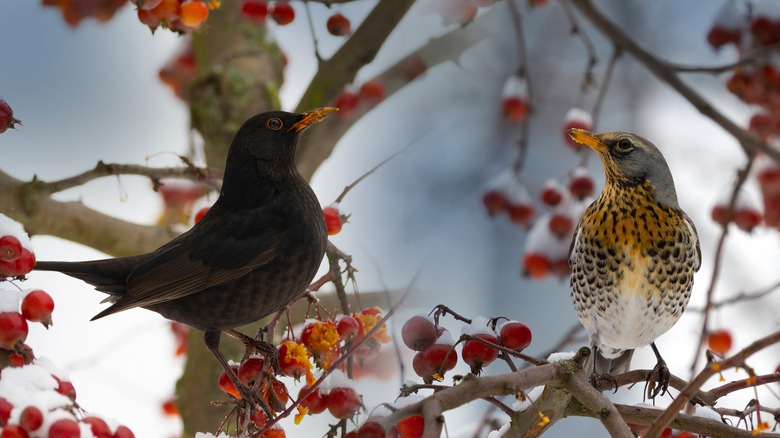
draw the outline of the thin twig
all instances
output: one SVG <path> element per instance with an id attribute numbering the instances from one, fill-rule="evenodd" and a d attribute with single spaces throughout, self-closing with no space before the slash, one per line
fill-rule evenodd
<path id="1" fill-rule="evenodd" d="M 763 289 L 753 292 L 742 291 L 733 297 L 712 303 L 710 310 L 714 310 L 723 307 L 739 303 L 756 300 L 764 297 L 776 291 L 780 290 L 780 281 L 779 281 Z M 686 312 L 695 312 L 693 313 L 703 312 L 704 308 L 691 307 L 686 308 Z"/>
<path id="2" fill-rule="evenodd" d="M 522 122 L 517 141 L 518 156 L 513 165 L 513 170 L 515 174 L 519 174 L 527 156 L 530 125 L 529 119 L 534 110 L 532 87 L 532 81 L 528 69 L 528 61 L 527 50 L 521 14 L 515 1 L 506 1 L 508 7 L 516 35 L 518 56 L 520 64 L 519 71 L 519 76 L 525 80 L 526 88 L 526 94 L 528 109 L 528 114 Z"/>

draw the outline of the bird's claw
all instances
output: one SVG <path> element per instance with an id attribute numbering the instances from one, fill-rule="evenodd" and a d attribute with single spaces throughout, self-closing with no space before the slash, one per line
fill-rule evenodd
<path id="1" fill-rule="evenodd" d="M 664 360 L 659 360 L 656 365 L 647 377 L 646 386 L 646 394 L 649 399 L 654 400 L 659 395 L 666 395 L 671 378 L 671 374 Z"/>
<path id="2" fill-rule="evenodd" d="M 246 349 L 249 351 L 262 355 L 267 363 L 269 364 L 275 375 L 281 374 L 279 362 L 279 356 L 277 348 L 272 344 L 268 342 L 247 337 L 242 339 Z"/>
<path id="3" fill-rule="evenodd" d="M 250 417 L 257 405 L 263 411 L 268 419 L 271 419 L 275 417 L 274 413 L 263 398 L 258 391 L 254 391 L 242 383 L 239 383 L 236 387 L 236 389 L 249 412 Z"/>
<path id="4" fill-rule="evenodd" d="M 606 380 L 610 384 L 613 389 L 613 393 L 616 393 L 619 387 L 616 378 L 610 374 L 606 373 L 598 373 L 594 371 L 590 376 L 589 379 L 592 386 L 598 389 L 601 387 L 601 381 Z"/>

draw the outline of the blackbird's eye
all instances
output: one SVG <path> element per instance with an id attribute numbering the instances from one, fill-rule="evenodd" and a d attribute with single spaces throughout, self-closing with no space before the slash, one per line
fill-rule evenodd
<path id="1" fill-rule="evenodd" d="M 281 130 L 283 126 L 283 122 L 278 118 L 271 118 L 266 123 L 268 128 L 275 131 Z"/>
<path id="2" fill-rule="evenodd" d="M 626 139 L 622 139 L 617 142 L 616 147 L 616 148 L 618 152 L 627 152 L 634 148 L 630 140 Z"/>

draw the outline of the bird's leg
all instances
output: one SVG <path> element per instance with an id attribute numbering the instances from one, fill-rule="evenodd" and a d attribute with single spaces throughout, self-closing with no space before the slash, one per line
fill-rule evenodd
<path id="1" fill-rule="evenodd" d="M 206 331 L 204 335 L 204 340 L 206 345 L 209 350 L 215 357 L 220 364 L 241 397 L 247 404 L 250 408 L 250 416 L 254 406 L 253 401 L 257 403 L 269 419 L 274 418 L 273 413 L 263 398 L 259 394 L 254 392 L 240 381 L 235 373 L 231 368 L 224 356 L 219 349 L 221 331 Z"/>
<path id="2" fill-rule="evenodd" d="M 657 363 L 656 365 L 648 376 L 646 386 L 646 391 L 648 399 L 655 399 L 656 396 L 666 394 L 671 378 L 671 374 L 665 362 L 662 358 L 657 348 L 654 343 L 650 343 L 651 347 L 657 359 Z"/>
<path id="3" fill-rule="evenodd" d="M 600 353 L 598 353 L 598 348 L 593 344 L 591 348 L 592 352 L 592 371 L 589 379 L 592 386 L 599 389 L 601 380 L 606 380 L 614 387 L 613 392 L 616 393 L 619 387 L 617 381 L 615 377 L 608 373 L 599 373 L 597 370 L 597 362 L 600 356 Z"/>
<path id="4" fill-rule="evenodd" d="M 232 329 L 225 331 L 225 333 L 243 343 L 246 349 L 262 355 L 273 370 L 275 374 L 280 374 L 277 348 L 272 344 L 266 341 L 258 340 Z"/>

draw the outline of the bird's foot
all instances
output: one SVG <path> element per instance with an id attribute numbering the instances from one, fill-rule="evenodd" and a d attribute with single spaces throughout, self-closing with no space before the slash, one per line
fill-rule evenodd
<path id="1" fill-rule="evenodd" d="M 257 390 L 253 390 L 242 383 L 238 382 L 236 389 L 240 397 L 239 403 L 244 404 L 243 408 L 247 410 L 250 417 L 254 412 L 257 406 L 261 409 L 268 419 L 273 419 L 275 415 L 266 401 Z"/>
<path id="2" fill-rule="evenodd" d="M 230 336 L 241 341 L 245 345 L 246 352 L 244 357 L 246 358 L 254 354 L 259 354 L 263 356 L 265 360 L 271 367 L 275 374 L 280 374 L 280 371 L 278 359 L 278 350 L 274 345 L 266 341 L 260 340 L 253 338 L 235 330 L 230 330 L 225 332 Z"/>
<path id="3" fill-rule="evenodd" d="M 645 389 L 646 389 L 646 394 L 649 399 L 654 400 L 659 395 L 666 395 L 671 378 L 671 374 L 664 360 L 660 359 L 647 377 Z"/>
<path id="4" fill-rule="evenodd" d="M 594 370 L 591 374 L 589 379 L 592 386 L 600 390 L 602 386 L 601 381 L 607 381 L 613 389 L 613 392 L 617 392 L 618 388 L 618 384 L 616 378 L 610 374 L 606 373 L 598 373 Z"/>

